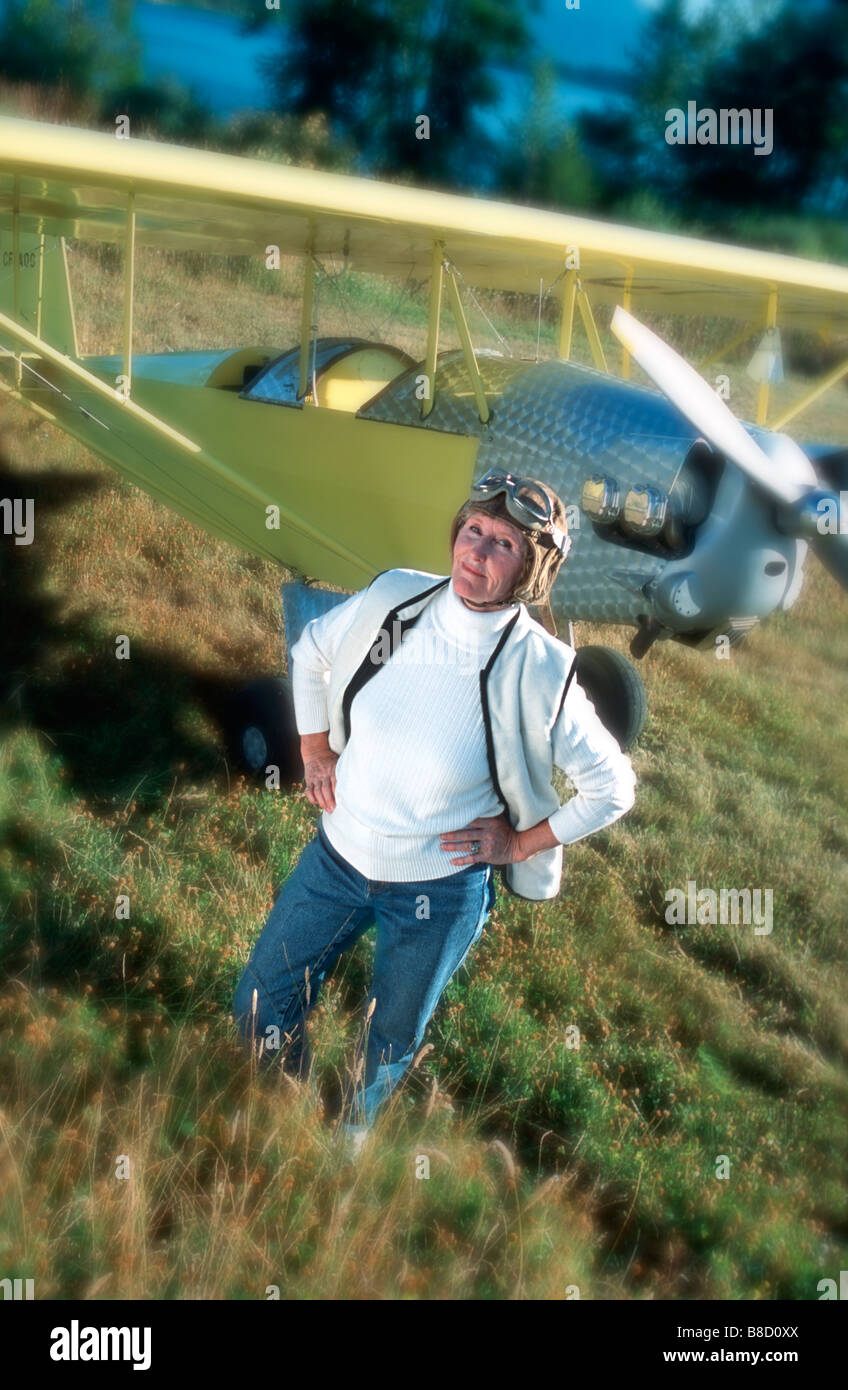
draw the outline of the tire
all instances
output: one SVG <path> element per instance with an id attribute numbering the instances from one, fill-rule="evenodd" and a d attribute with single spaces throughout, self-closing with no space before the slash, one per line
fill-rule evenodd
<path id="1" fill-rule="evenodd" d="M 624 752 L 631 747 L 643 729 L 647 714 L 647 702 L 645 689 L 641 676 L 628 658 L 616 650 L 600 646 L 588 646 L 577 649 L 576 679 L 592 702 L 601 721 L 616 739 Z"/>
<path id="2" fill-rule="evenodd" d="M 251 776 L 264 783 L 267 766 L 279 766 L 281 782 L 290 784 L 300 779 L 302 769 L 290 679 L 286 677 L 268 677 L 254 681 L 237 692 L 231 702 L 228 720 L 228 738 L 234 763 Z"/>

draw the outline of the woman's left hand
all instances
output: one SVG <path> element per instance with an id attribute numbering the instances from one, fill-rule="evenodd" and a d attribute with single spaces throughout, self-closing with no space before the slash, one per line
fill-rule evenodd
<path id="1" fill-rule="evenodd" d="M 505 815 L 478 818 L 462 829 L 440 834 L 441 848 L 448 854 L 460 852 L 462 857 L 451 859 L 451 863 L 459 867 L 472 864 L 499 864 L 516 862 L 522 858 L 519 833 L 513 829 Z M 473 853 L 472 846 L 479 846 Z"/>

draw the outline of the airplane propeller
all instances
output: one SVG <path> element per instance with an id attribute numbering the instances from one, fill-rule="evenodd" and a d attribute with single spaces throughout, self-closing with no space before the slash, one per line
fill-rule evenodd
<path id="1" fill-rule="evenodd" d="M 831 490 L 819 488 L 819 479 L 813 464 L 796 443 L 786 435 L 775 435 L 776 445 L 773 457 L 766 453 L 707 382 L 677 352 L 620 306 L 616 307 L 610 327 L 624 347 L 659 388 L 715 449 L 738 466 L 749 478 L 778 503 L 778 525 L 787 533 L 808 540 L 827 569 L 848 588 L 848 531 L 822 532 L 819 528 L 823 514 L 818 504 L 828 500 L 839 518 L 839 496 Z"/>

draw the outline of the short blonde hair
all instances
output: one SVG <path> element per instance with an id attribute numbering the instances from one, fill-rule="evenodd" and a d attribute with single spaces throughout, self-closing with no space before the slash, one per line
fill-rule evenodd
<path id="1" fill-rule="evenodd" d="M 521 602 L 532 605 L 540 605 L 546 602 L 564 557 L 547 533 L 534 531 L 524 526 L 509 513 L 502 493 L 490 499 L 478 501 L 471 499 L 464 503 L 453 519 L 450 536 L 451 556 L 460 528 L 472 513 L 483 513 L 508 523 L 524 538 L 524 563 L 521 573 L 510 594 L 503 602 Z M 532 479 L 551 499 L 553 511 L 553 522 L 564 534 L 568 534 L 565 506 L 557 494 L 545 484 Z"/>

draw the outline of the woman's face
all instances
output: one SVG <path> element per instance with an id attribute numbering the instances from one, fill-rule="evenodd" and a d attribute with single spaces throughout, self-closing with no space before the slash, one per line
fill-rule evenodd
<path id="1" fill-rule="evenodd" d="M 519 531 L 507 522 L 483 512 L 474 512 L 468 516 L 458 531 L 453 551 L 452 578 L 454 589 L 460 598 L 468 599 L 477 604 L 506 598 L 521 574 L 525 560 L 527 542 Z"/>

